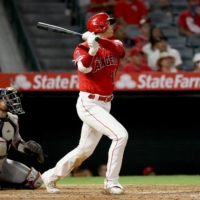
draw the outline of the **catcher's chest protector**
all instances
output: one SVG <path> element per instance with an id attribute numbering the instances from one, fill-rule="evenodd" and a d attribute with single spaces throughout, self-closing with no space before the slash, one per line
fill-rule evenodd
<path id="1" fill-rule="evenodd" d="M 6 141 L 8 145 L 8 147 L 14 137 L 16 132 L 16 128 L 17 128 L 16 126 L 11 119 L 9 115 L 7 118 L 0 118 L 0 137 L 1 137 L 6 140 Z"/>

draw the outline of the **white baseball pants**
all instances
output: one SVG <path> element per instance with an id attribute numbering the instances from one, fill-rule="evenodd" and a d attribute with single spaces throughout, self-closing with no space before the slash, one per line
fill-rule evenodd
<path id="1" fill-rule="evenodd" d="M 95 99 L 88 99 L 89 93 L 84 92 L 80 92 L 79 95 L 76 106 L 78 115 L 83 122 L 80 141 L 78 146 L 73 150 L 66 155 L 60 160 L 57 163 L 55 167 L 51 169 L 46 172 L 48 176 L 50 181 L 57 181 L 63 178 L 70 173 L 73 168 L 79 165 L 92 154 L 102 136 L 105 135 L 111 139 L 112 143 L 109 150 L 106 178 L 104 182 L 105 186 L 109 184 L 118 183 L 120 169 L 121 169 L 122 162 L 124 151 L 128 138 L 128 134 L 126 130 L 110 113 L 111 103 L 97 100 L 98 95 L 96 95 Z"/>

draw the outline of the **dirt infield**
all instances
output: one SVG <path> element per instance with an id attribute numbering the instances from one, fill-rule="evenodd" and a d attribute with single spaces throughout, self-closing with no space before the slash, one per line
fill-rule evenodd
<path id="1" fill-rule="evenodd" d="M 1 200 L 15 199 L 16 200 L 44 200 L 48 199 L 59 200 L 119 200 L 136 200 L 134 199 L 140 200 L 144 199 L 145 200 L 155 200 L 160 199 L 165 200 L 191 200 L 200 199 L 200 185 L 124 185 L 125 190 L 125 194 L 121 195 L 111 195 L 105 194 L 104 190 L 102 189 L 102 185 L 70 185 L 60 185 L 57 187 L 61 190 L 60 194 L 47 194 L 44 186 L 36 190 L 4 190 L 6 189 L 1 190 L 0 199 Z"/>

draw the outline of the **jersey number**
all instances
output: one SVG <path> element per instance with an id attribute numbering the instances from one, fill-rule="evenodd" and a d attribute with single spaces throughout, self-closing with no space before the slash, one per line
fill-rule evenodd
<path id="1" fill-rule="evenodd" d="M 112 84 L 116 83 L 115 82 L 115 79 L 117 71 L 116 69 L 112 71 L 111 74 Z"/>

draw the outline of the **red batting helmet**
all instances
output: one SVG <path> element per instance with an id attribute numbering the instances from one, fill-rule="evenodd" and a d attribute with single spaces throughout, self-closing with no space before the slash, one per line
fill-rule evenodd
<path id="1" fill-rule="evenodd" d="M 88 31 L 97 33 L 101 33 L 106 31 L 108 27 L 109 26 L 105 23 L 108 21 L 110 21 L 110 24 L 114 24 L 116 21 L 116 19 L 112 18 L 110 18 L 108 14 L 104 13 L 99 13 L 95 15 L 90 18 L 89 19 L 87 23 L 87 27 Z"/>

